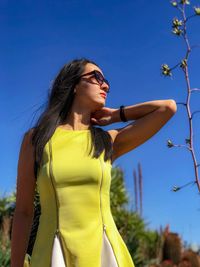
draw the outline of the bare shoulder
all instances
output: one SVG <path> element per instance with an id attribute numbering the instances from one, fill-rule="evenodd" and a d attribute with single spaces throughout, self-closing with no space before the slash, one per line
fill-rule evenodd
<path id="1" fill-rule="evenodd" d="M 34 152 L 34 148 L 32 144 L 32 140 L 34 129 L 32 128 L 28 130 L 24 133 L 24 134 L 21 144 L 20 152 L 19 157 L 25 155 L 23 154 L 27 154 L 28 158 L 32 158 L 34 153 L 32 152 Z"/>
<path id="2" fill-rule="evenodd" d="M 34 148 L 32 144 L 32 139 L 33 129 L 30 129 L 24 133 L 23 140 L 22 140 L 20 149 L 19 154 L 17 169 L 17 182 L 16 203 L 16 210 L 27 214 L 32 214 L 33 210 L 33 202 L 36 184 L 34 172 L 34 164 L 35 160 L 34 155 Z"/>
<path id="3" fill-rule="evenodd" d="M 25 139 L 31 141 L 32 140 L 32 136 L 34 132 L 34 128 L 31 128 L 29 129 L 25 132 L 24 137 Z"/>
<path id="4" fill-rule="evenodd" d="M 119 133 L 123 128 L 118 128 L 116 129 L 112 129 L 107 131 L 111 137 L 113 145 L 113 153 L 111 161 L 111 164 L 113 164 L 113 163 L 117 158 L 116 152 L 114 151 L 116 151 L 115 146 L 115 140 L 117 136 Z"/>
<path id="5" fill-rule="evenodd" d="M 32 140 L 34 129 L 30 128 L 32 129 L 27 130 L 24 134 L 21 144 L 20 152 L 19 156 L 21 156 L 25 154 L 27 154 L 25 155 L 29 157 L 27 158 L 32 158 L 33 160 L 34 150 L 34 146 L 32 144 Z"/>

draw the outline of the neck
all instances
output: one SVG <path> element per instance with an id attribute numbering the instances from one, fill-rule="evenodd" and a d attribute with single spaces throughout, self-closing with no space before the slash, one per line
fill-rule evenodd
<path id="1" fill-rule="evenodd" d="M 67 120 L 62 125 L 65 129 L 74 130 L 85 130 L 90 128 L 91 126 L 91 112 L 90 110 L 85 108 L 81 108 L 80 105 L 78 106 L 73 105 L 69 113 L 68 112 Z"/>

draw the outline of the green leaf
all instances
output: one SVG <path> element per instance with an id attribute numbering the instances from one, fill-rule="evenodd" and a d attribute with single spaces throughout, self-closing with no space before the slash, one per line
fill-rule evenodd
<path id="1" fill-rule="evenodd" d="M 174 25 L 171 27 L 175 27 L 175 28 L 179 26 L 182 26 L 183 22 L 182 24 L 182 20 L 178 20 L 177 18 L 174 18 L 172 22 L 173 24 Z"/>
<path id="2" fill-rule="evenodd" d="M 190 138 L 186 138 L 185 140 L 186 144 L 190 144 L 191 140 Z"/>
<path id="3" fill-rule="evenodd" d="M 170 139 L 168 140 L 167 141 L 167 146 L 170 148 L 174 146 L 174 145 Z"/>
<path id="4" fill-rule="evenodd" d="M 180 190 L 181 188 L 177 186 L 173 186 L 173 191 L 176 192 Z"/>
<path id="5" fill-rule="evenodd" d="M 171 1 L 171 4 L 175 7 L 179 6 L 177 5 L 179 4 L 175 1 Z"/>
<path id="6" fill-rule="evenodd" d="M 190 1 L 186 0 L 181 0 L 180 3 L 181 4 L 185 5 L 183 4 L 185 4 L 189 5 L 190 3 Z"/>
<path id="7" fill-rule="evenodd" d="M 200 7 L 194 7 L 194 12 L 195 10 L 196 15 L 200 15 Z"/>
<path id="8" fill-rule="evenodd" d="M 172 32 L 173 33 L 179 36 L 181 35 L 182 32 L 183 31 L 177 28 L 174 28 Z"/>
<path id="9" fill-rule="evenodd" d="M 161 68 L 162 72 L 163 75 L 166 76 L 172 76 L 171 70 L 169 66 L 166 64 L 162 64 Z"/>
<path id="10" fill-rule="evenodd" d="M 185 69 L 187 65 L 187 59 L 183 59 L 180 65 L 181 68 Z"/>

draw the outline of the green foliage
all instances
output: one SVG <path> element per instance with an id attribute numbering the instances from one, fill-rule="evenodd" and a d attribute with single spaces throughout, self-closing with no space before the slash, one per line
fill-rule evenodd
<path id="1" fill-rule="evenodd" d="M 142 267 L 150 260 L 157 257 L 160 244 L 160 235 L 156 232 L 146 230 L 147 225 L 141 217 L 135 212 L 128 210 L 126 207 L 129 202 L 129 198 L 126 190 L 124 182 L 123 173 L 120 168 L 117 167 L 112 169 L 111 173 L 112 177 L 111 190 L 110 194 L 111 204 L 111 211 L 117 227 L 123 239 L 126 244 L 134 262 L 137 267 Z"/>
<path id="2" fill-rule="evenodd" d="M 185 5 L 183 4 L 185 4 L 189 5 L 190 3 L 190 1 L 186 0 L 181 0 L 180 3 L 181 4 Z"/>
<path id="3" fill-rule="evenodd" d="M 172 76 L 172 75 L 170 67 L 166 64 L 162 64 L 161 67 L 162 74 L 165 76 Z"/>
<path id="4" fill-rule="evenodd" d="M 186 5 L 190 5 L 190 1 L 186 0 L 181 0 L 179 1 L 173 0 L 169 2 L 171 3 L 171 5 L 181 12 L 182 18 L 182 19 L 175 17 L 172 20 L 172 33 L 177 36 L 183 36 L 188 48 L 187 54 L 186 58 L 183 58 L 180 63 L 179 63 L 173 67 L 169 67 L 169 65 L 167 64 L 162 64 L 161 68 L 163 77 L 164 76 L 168 76 L 171 77 L 172 75 L 172 70 L 179 66 L 185 73 L 187 66 L 187 58 L 190 51 L 191 53 L 192 48 L 190 47 L 189 46 L 189 41 L 186 32 L 186 23 L 192 18 L 198 16 L 200 16 L 200 6 L 193 6 L 193 14 L 187 17 L 186 18 L 185 9 Z"/>
<path id="5" fill-rule="evenodd" d="M 168 260 L 168 259 L 172 260 L 173 263 L 178 264 L 180 262 L 181 258 L 182 247 L 181 240 L 177 233 L 169 233 L 165 238 L 163 249 L 163 260 Z"/>
<path id="6" fill-rule="evenodd" d="M 9 216 L 13 215 L 14 210 L 15 206 L 16 196 L 15 192 L 13 193 L 10 194 L 12 195 L 1 197 L 0 200 L 0 227 L 2 223 L 2 221 L 4 216 L 9 215 Z"/>
<path id="7" fill-rule="evenodd" d="M 173 28 L 172 32 L 177 35 L 180 36 L 182 34 L 183 30 L 181 29 L 180 28 L 181 25 L 182 27 L 183 23 L 182 21 L 177 19 L 178 18 L 174 18 L 172 22 L 172 28 Z"/>
<path id="8" fill-rule="evenodd" d="M 146 230 L 144 235 L 143 237 L 143 241 L 141 244 L 141 249 L 145 259 L 156 259 L 158 256 L 160 252 L 161 242 L 162 242 L 162 238 L 160 234 L 158 231 Z"/>
<path id="9" fill-rule="evenodd" d="M 113 215 L 114 217 L 116 213 L 124 209 L 124 205 L 128 203 L 129 199 L 128 198 L 124 184 L 123 173 L 121 169 L 119 168 L 112 168 L 111 173 L 112 179 L 110 195 L 112 209 Z"/>
<path id="10" fill-rule="evenodd" d="M 196 15 L 200 15 L 200 7 L 194 7 L 194 10 Z"/>
<path id="11" fill-rule="evenodd" d="M 179 6 L 177 5 L 179 4 L 175 1 L 171 1 L 171 4 L 175 7 Z"/>
<path id="12" fill-rule="evenodd" d="M 181 62 L 180 67 L 184 70 L 186 68 L 187 64 L 187 59 L 183 59 Z"/>
<path id="13" fill-rule="evenodd" d="M 15 206 L 15 200 L 16 198 L 15 193 L 16 192 L 12 193 L 8 196 L 4 196 L 0 198 L 0 266 L 3 267 L 9 267 L 10 265 L 10 255 L 11 251 L 10 246 L 10 239 L 8 238 L 5 239 L 5 232 L 2 232 L 3 228 L 2 227 L 3 222 L 5 219 L 5 217 L 11 217 L 13 214 Z"/>
<path id="14" fill-rule="evenodd" d="M 5 247 L 2 247 L 2 245 L 0 245 L 0 266 L 3 267 L 9 267 L 10 265 L 10 255 L 11 251 L 10 246 L 10 240 L 7 240 L 6 244 L 5 245 L 4 243 Z M 0 242 L 2 239 L 2 233 L 0 230 Z M 0 243 L 1 244 L 1 241 Z"/>
<path id="15" fill-rule="evenodd" d="M 170 148 L 174 146 L 173 142 L 169 139 L 167 141 L 167 146 Z"/>

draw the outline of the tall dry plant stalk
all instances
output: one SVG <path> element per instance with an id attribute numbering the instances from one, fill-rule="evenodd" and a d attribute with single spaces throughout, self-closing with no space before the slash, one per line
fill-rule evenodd
<path id="1" fill-rule="evenodd" d="M 198 47 L 200 45 L 191 45 L 187 33 L 187 25 L 188 21 L 195 17 L 200 16 L 200 7 L 193 7 L 193 14 L 187 17 L 185 12 L 186 6 L 190 5 L 190 0 L 182 0 L 180 1 L 171 1 L 172 6 L 176 8 L 180 13 L 181 18 L 175 17 L 172 22 L 172 33 L 179 37 L 183 37 L 182 38 L 186 46 L 186 50 L 185 57 L 177 64 L 173 67 L 170 67 L 166 64 L 162 64 L 161 70 L 164 76 L 172 76 L 172 70 L 178 67 L 180 67 L 183 73 L 186 83 L 187 98 L 185 103 L 180 102 L 176 104 L 182 105 L 186 108 L 188 121 L 189 125 L 189 138 L 186 138 L 185 141 L 186 144 L 175 144 L 170 140 L 168 140 L 167 144 L 169 148 L 174 147 L 185 147 L 189 152 L 191 154 L 194 168 L 195 177 L 193 181 L 191 181 L 184 185 L 180 186 L 174 186 L 173 191 L 175 192 L 186 186 L 192 184 L 196 184 L 196 185 L 200 193 L 200 183 L 198 171 L 198 168 L 200 165 L 197 161 L 195 153 L 193 136 L 194 136 L 193 122 L 193 118 L 196 113 L 200 112 L 200 110 L 191 111 L 190 101 L 192 93 L 199 92 L 200 94 L 200 88 L 191 88 L 189 73 L 189 67 L 188 63 L 189 61 L 189 57 L 194 48 Z"/>
<path id="2" fill-rule="evenodd" d="M 142 170 L 141 165 L 142 164 L 138 163 L 138 176 L 135 170 L 133 172 L 134 183 L 134 187 L 135 199 L 134 197 L 135 203 L 135 212 L 137 212 L 142 218 L 143 210 L 143 191 Z M 138 203 L 139 205 L 139 212 L 138 209 Z"/>
<path id="3" fill-rule="evenodd" d="M 140 217 L 142 217 L 143 213 L 143 187 L 142 176 L 142 172 L 141 165 L 142 164 L 138 163 L 138 167 L 139 181 L 139 189 L 140 195 L 139 193 L 140 199 Z"/>
<path id="4" fill-rule="evenodd" d="M 134 189 L 135 195 L 135 199 L 134 197 L 135 203 L 135 212 L 138 212 L 138 197 L 137 182 L 137 175 L 135 170 L 133 171 L 134 181 L 134 187 L 135 191 Z"/>

